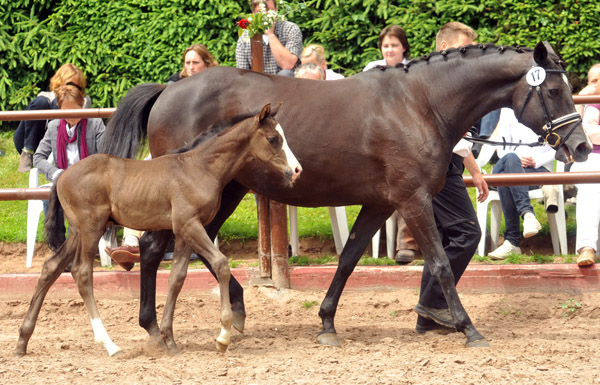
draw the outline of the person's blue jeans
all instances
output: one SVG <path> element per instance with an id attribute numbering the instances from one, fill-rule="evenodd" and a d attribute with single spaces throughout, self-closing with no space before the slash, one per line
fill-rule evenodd
<path id="1" fill-rule="evenodd" d="M 20 154 L 24 148 L 35 152 L 39 143 L 43 138 L 46 130 L 46 120 L 22 120 L 19 124 L 14 134 L 13 139 L 17 152 Z M 31 101 L 25 110 L 44 110 L 57 108 L 55 102 L 51 102 L 46 98 L 42 96 L 38 96 Z"/>
<path id="2" fill-rule="evenodd" d="M 498 187 L 498 191 L 502 209 L 505 219 L 505 229 L 504 238 L 509 241 L 513 246 L 519 246 L 521 238 L 520 225 L 520 220 L 523 215 L 528 212 L 534 212 L 528 193 L 529 190 L 538 188 L 540 186 L 507 186 L 505 187 Z M 549 172 L 549 170 L 543 167 L 534 168 L 530 167 L 523 168 L 519 156 L 514 153 L 510 153 L 500 158 L 492 170 L 492 174 L 513 173 Z"/>

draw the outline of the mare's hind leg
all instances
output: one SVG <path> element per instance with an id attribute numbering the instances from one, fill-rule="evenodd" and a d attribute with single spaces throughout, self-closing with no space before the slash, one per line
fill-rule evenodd
<path id="1" fill-rule="evenodd" d="M 73 260 L 76 252 L 78 241 L 78 234 L 71 233 L 66 241 L 53 256 L 49 257 L 44 263 L 43 268 L 37 283 L 31 302 L 19 331 L 19 337 L 14 355 L 21 356 L 27 354 L 27 346 L 35 327 L 38 316 L 45 297 L 48 291 L 64 270 L 69 263 Z"/>
<path id="2" fill-rule="evenodd" d="M 220 290 L 221 320 L 221 332 L 216 341 L 217 349 L 221 352 L 225 352 L 230 344 L 230 331 L 233 321 L 233 315 L 229 293 L 229 282 L 231 274 L 227 259 L 215 246 L 207 234 L 204 228 L 198 220 L 192 219 L 186 222 L 184 226 L 180 226 L 181 232 L 177 231 L 174 226 L 176 232 L 176 236 L 181 238 L 195 250 L 202 253 L 213 268 L 216 275 Z"/>
<path id="3" fill-rule="evenodd" d="M 169 288 L 160 328 L 162 337 L 168 349 L 170 354 L 178 354 L 179 350 L 175 342 L 173 335 L 173 320 L 175 307 L 177 299 L 186 278 L 189 261 L 192 251 L 192 249 L 182 240 L 176 237 L 175 242 L 173 264 L 169 277 Z"/>
<path id="4" fill-rule="evenodd" d="M 95 342 L 103 345 L 111 357 L 121 350 L 110 338 L 103 324 L 98 310 L 93 291 L 93 262 L 97 249 L 99 240 L 104 232 L 104 228 L 95 232 L 88 230 L 84 234 L 80 234 L 81 243 L 73 264 L 72 270 L 72 274 L 78 287 L 79 293 L 83 300 L 89 316 L 94 334 Z"/>
<path id="5" fill-rule="evenodd" d="M 459 298 L 454 281 L 454 277 L 447 257 L 443 248 L 436 225 L 433 212 L 431 199 L 418 202 L 413 201 L 402 209 L 402 214 L 407 225 L 415 238 L 424 257 L 429 266 L 430 271 L 433 277 L 437 279 L 442 289 L 457 329 L 465 334 L 467 338 L 466 346 L 489 346 L 482 335 L 476 330 L 470 319 Z"/>
<path id="6" fill-rule="evenodd" d="M 347 242 L 340 256 L 339 264 L 332 282 L 322 303 L 320 308 L 319 315 L 322 320 L 323 328 L 317 337 L 317 340 L 320 344 L 337 346 L 342 344 L 342 340 L 337 335 L 334 325 L 334 319 L 340 297 L 347 281 L 354 269 L 366 247 L 376 232 L 393 212 L 393 209 L 389 208 L 363 206 L 354 224 Z"/>

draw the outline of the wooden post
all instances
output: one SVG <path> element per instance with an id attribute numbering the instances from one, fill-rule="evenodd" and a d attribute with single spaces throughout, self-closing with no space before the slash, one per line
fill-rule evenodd
<path id="1" fill-rule="evenodd" d="M 286 205 L 272 200 L 270 202 L 270 219 L 271 241 L 271 275 L 273 283 L 276 288 L 290 288 L 289 264 L 288 247 L 287 214 Z"/>
<path id="2" fill-rule="evenodd" d="M 288 266 L 288 247 L 287 224 L 287 216 L 286 205 L 276 202 L 271 201 L 267 198 L 257 194 L 258 238 L 259 269 L 261 278 L 271 278 L 274 286 L 277 288 L 289 288 L 290 284 Z M 251 67 L 254 72 L 264 72 L 263 47 L 263 35 L 256 35 L 251 38 L 250 44 L 251 46 Z"/>
<path id="3" fill-rule="evenodd" d="M 260 278 L 271 278 L 272 273 L 271 266 L 271 245 L 270 222 L 270 208 L 269 199 L 259 194 L 256 194 L 258 225 L 258 245 L 259 267 Z"/>

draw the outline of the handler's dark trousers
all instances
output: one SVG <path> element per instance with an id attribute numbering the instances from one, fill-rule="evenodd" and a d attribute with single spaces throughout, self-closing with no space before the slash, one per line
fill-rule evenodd
<path id="1" fill-rule="evenodd" d="M 475 212 L 462 177 L 464 169 L 463 158 L 454 153 L 446 175 L 446 182 L 443 188 L 433 199 L 433 206 L 435 219 L 443 246 L 449 260 L 456 285 L 468 265 L 477 248 L 481 236 L 481 232 Z M 447 304 L 440 285 L 430 272 L 428 263 L 425 262 L 422 277 L 419 303 L 423 306 L 440 309 L 448 308 Z M 418 324 L 422 321 L 419 315 Z"/>

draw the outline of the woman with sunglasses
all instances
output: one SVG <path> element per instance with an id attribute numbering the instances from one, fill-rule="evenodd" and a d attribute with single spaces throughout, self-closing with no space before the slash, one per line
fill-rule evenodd
<path id="1" fill-rule="evenodd" d="M 39 93 L 37 97 L 32 100 L 25 110 L 38 110 L 57 109 L 56 98 L 55 91 L 60 87 L 68 84 L 78 89 L 83 95 L 85 99 L 84 108 L 92 107 L 90 97 L 85 95 L 86 81 L 85 75 L 76 65 L 68 63 L 61 66 L 50 80 L 50 91 L 44 91 Z M 23 120 L 19 124 L 13 138 L 16 149 L 21 154 L 18 171 L 22 173 L 28 172 L 32 167 L 32 159 L 35 152 L 46 131 L 48 121 L 40 120 Z"/>

